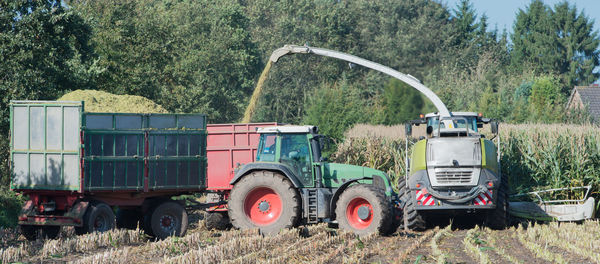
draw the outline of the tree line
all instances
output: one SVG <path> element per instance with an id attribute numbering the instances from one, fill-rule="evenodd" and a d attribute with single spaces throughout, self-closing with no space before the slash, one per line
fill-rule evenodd
<path id="1" fill-rule="evenodd" d="M 118 94 L 143 95 L 173 112 L 206 112 L 211 122 L 236 122 L 240 120 L 256 81 L 272 51 L 286 44 L 308 45 L 342 51 L 375 61 L 416 77 L 438 94 L 452 111 L 477 111 L 506 122 L 561 122 L 575 119 L 563 109 L 573 85 L 586 85 L 598 79 L 598 49 L 600 39 L 591 19 L 574 5 L 566 1 L 553 6 L 534 0 L 517 13 L 511 33 L 490 28 L 485 15 L 477 12 L 468 0 L 463 0 L 456 6 L 448 6 L 435 0 L 356 0 L 352 1 L 324 0 L 273 1 L 267 0 L 134 0 L 130 1 L 108 0 L 13 0 L 0 3 L 0 131 L 7 136 L 9 125 L 8 101 L 30 99 L 53 100 L 74 89 L 96 89 Z M 275 121 L 287 123 L 309 123 L 319 125 L 325 133 L 341 139 L 344 130 L 356 122 L 383 124 L 401 123 L 433 108 L 423 97 L 411 88 L 382 74 L 336 60 L 313 56 L 297 55 L 282 58 L 272 69 L 266 82 L 253 121 Z M 7 172 L 8 140 L 1 139 L 2 171 Z"/>

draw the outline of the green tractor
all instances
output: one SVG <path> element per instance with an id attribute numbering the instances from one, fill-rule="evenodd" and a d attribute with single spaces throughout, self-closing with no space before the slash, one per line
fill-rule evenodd
<path id="1" fill-rule="evenodd" d="M 413 125 L 427 124 L 426 135 L 414 144 L 409 160 L 407 156 L 407 174 L 400 184 L 400 200 L 404 202 L 404 224 L 407 228 L 415 230 L 422 230 L 426 228 L 427 221 L 437 217 L 447 218 L 452 216 L 468 214 L 483 221 L 485 225 L 495 229 L 503 229 L 508 223 L 508 190 L 507 177 L 503 176 L 500 169 L 500 154 L 492 139 L 496 139 L 499 146 L 498 123 L 487 118 L 483 118 L 480 114 L 468 112 L 454 112 L 445 117 L 437 113 L 428 114 L 422 118 L 406 124 L 406 137 L 410 137 Z M 489 123 L 493 135 L 491 140 L 486 138 L 479 130 L 483 125 Z"/>
<path id="2" fill-rule="evenodd" d="M 392 189 L 390 179 L 384 172 L 370 168 L 344 164 L 330 163 L 321 153 L 327 138 L 319 134 L 316 126 L 277 126 L 258 129 L 260 138 L 255 162 L 246 164 L 239 169 L 231 182 L 233 186 L 228 203 L 230 220 L 234 227 L 242 229 L 258 228 L 262 233 L 273 234 L 283 229 L 294 227 L 300 224 L 310 224 L 322 222 L 337 222 L 340 228 L 352 231 L 360 235 L 378 232 L 382 234 L 392 233 L 397 228 L 393 201 L 397 198 Z"/>

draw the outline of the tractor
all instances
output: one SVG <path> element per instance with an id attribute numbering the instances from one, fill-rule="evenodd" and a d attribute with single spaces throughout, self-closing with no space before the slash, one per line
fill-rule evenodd
<path id="1" fill-rule="evenodd" d="M 327 158 L 321 155 L 327 141 L 325 136 L 318 134 L 318 128 L 314 126 L 275 126 L 257 129 L 260 136 L 255 162 L 249 163 L 239 168 L 231 182 L 233 186 L 228 203 L 228 214 L 233 226 L 242 229 L 258 228 L 263 234 L 276 234 L 282 229 L 294 227 L 301 224 L 310 224 L 322 222 L 337 223 L 340 228 L 362 235 L 378 232 L 382 234 L 393 233 L 398 226 L 393 224 L 396 219 L 394 203 L 397 197 L 393 191 L 389 177 L 384 172 L 370 168 L 329 162 Z"/>
<path id="2" fill-rule="evenodd" d="M 496 139 L 499 147 L 498 123 L 487 118 L 483 118 L 481 114 L 469 112 L 454 112 L 449 116 L 443 117 L 438 113 L 430 113 L 406 124 L 405 133 L 409 143 L 409 137 L 412 133 L 412 125 L 426 124 L 427 137 L 423 136 L 412 146 L 412 153 L 406 152 L 407 172 L 399 184 L 400 188 L 400 200 L 404 202 L 404 219 L 403 223 L 408 229 L 419 230 L 426 229 L 427 221 L 438 217 L 446 218 L 458 215 L 470 213 L 472 217 L 482 220 L 484 225 L 494 229 L 503 229 L 508 223 L 508 188 L 507 177 L 502 174 L 500 168 L 500 153 L 492 140 Z M 479 130 L 485 124 L 490 124 L 492 135 L 491 139 L 486 138 Z"/>

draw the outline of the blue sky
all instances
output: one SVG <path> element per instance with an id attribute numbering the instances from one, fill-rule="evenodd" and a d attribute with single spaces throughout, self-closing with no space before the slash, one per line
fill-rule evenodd
<path id="1" fill-rule="evenodd" d="M 524 9 L 529 5 L 530 1 L 524 0 L 471 0 L 472 5 L 476 10 L 479 18 L 484 13 L 488 16 L 489 30 L 494 29 L 496 25 L 500 33 L 505 27 L 509 33 L 512 32 L 512 28 L 516 13 L 520 9 Z M 567 2 L 575 5 L 578 11 L 584 10 L 584 14 L 595 21 L 594 30 L 600 31 L 600 0 L 571 0 Z M 446 3 L 451 9 L 455 9 L 460 0 L 441 0 L 442 3 Z M 552 7 L 557 3 L 562 2 L 562 0 L 544 0 L 543 2 Z"/>

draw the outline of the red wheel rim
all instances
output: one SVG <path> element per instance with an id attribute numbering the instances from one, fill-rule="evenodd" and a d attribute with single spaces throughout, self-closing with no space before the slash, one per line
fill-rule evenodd
<path id="1" fill-rule="evenodd" d="M 281 199 L 275 191 L 266 187 L 259 187 L 249 192 L 244 201 L 244 208 L 246 216 L 256 225 L 263 226 L 271 224 L 277 221 L 281 214 L 282 208 L 282 204 Z"/>
<path id="2" fill-rule="evenodd" d="M 349 223 L 353 228 L 360 229 L 364 229 L 368 227 L 372 223 L 373 219 L 373 209 L 371 204 L 366 200 L 362 198 L 353 198 L 348 205 L 346 211 L 346 217 Z"/>

